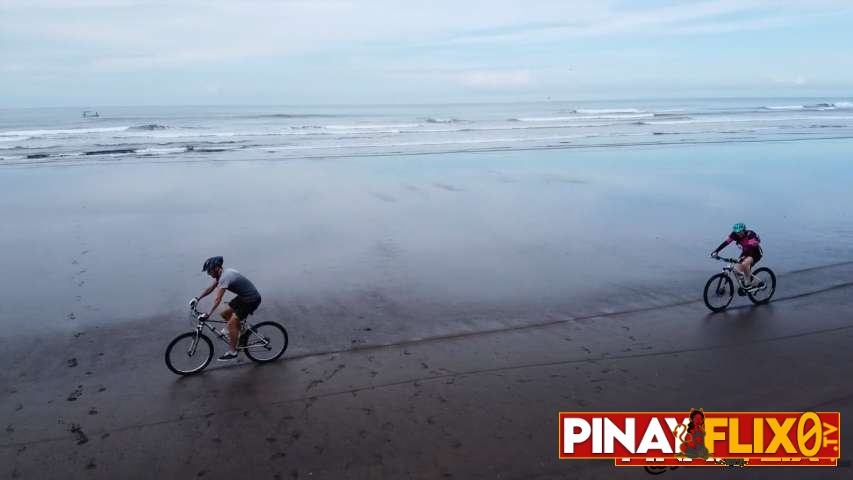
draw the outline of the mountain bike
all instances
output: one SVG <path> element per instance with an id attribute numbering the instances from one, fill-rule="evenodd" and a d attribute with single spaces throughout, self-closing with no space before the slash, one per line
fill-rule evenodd
<path id="1" fill-rule="evenodd" d="M 206 317 L 193 306 L 191 306 L 189 315 L 194 327 L 193 331 L 179 335 L 170 342 L 165 353 L 165 361 L 168 368 L 177 375 L 192 375 L 201 372 L 212 360 L 214 353 L 213 343 L 203 331 L 205 327 L 224 343 L 228 344 L 228 335 L 214 328 L 214 324 L 226 324 L 227 322 Z M 251 360 L 258 363 L 266 363 L 278 359 L 288 347 L 288 337 L 286 329 L 275 321 L 265 321 L 254 324 L 244 320 L 241 324 L 237 350 L 242 352 Z"/>
<path id="2" fill-rule="evenodd" d="M 776 277 L 773 271 L 766 267 L 761 267 L 752 271 L 753 282 L 749 287 L 744 284 L 745 279 L 743 274 L 734 269 L 734 265 L 739 263 L 739 259 L 720 257 L 712 257 L 726 263 L 721 272 L 712 276 L 705 285 L 704 294 L 704 301 L 707 307 L 714 312 L 719 312 L 726 309 L 734 298 L 735 290 L 740 297 L 746 295 L 755 304 L 765 304 L 769 302 L 775 292 L 776 284 Z M 736 280 L 738 287 L 736 291 L 734 287 Z"/>

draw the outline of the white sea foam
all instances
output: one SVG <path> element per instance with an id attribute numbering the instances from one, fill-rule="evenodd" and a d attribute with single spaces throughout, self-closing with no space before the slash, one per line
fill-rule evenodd
<path id="1" fill-rule="evenodd" d="M 124 131 L 130 127 L 124 126 L 118 127 L 110 127 L 79 129 L 55 129 L 33 130 L 28 130 L 6 131 L 0 132 L 0 136 L 31 137 L 76 134 L 102 133 Z"/>
<path id="2" fill-rule="evenodd" d="M 811 121 L 828 120 L 853 120 L 852 116 L 840 116 L 835 115 L 826 117 L 812 116 L 788 117 L 708 117 L 699 119 L 679 120 L 661 120 L 645 121 L 641 124 L 648 125 L 668 125 L 691 124 L 728 123 L 733 123 L 754 122 L 758 123 L 807 120 Z"/>
<path id="3" fill-rule="evenodd" d="M 164 148 L 147 148 L 136 150 L 135 154 L 148 155 L 157 155 L 179 153 L 185 152 L 188 150 L 187 147 L 168 147 Z"/>
<path id="4" fill-rule="evenodd" d="M 649 118 L 655 115 L 652 113 L 637 113 L 629 114 L 605 114 L 595 115 L 573 116 L 538 117 L 525 117 L 510 119 L 510 121 L 531 122 L 548 122 L 573 121 L 595 119 L 623 119 L 627 120 L 641 118 Z"/>
<path id="5" fill-rule="evenodd" d="M 790 111 L 793 110 L 802 110 L 806 109 L 806 106 L 802 105 L 790 105 L 786 106 L 770 106 L 762 107 L 768 110 Z"/>
<path id="6" fill-rule="evenodd" d="M 626 109 L 579 109 L 575 110 L 576 113 L 581 114 L 590 114 L 594 115 L 603 114 L 632 114 L 645 113 L 640 110 L 633 108 Z"/>
<path id="7" fill-rule="evenodd" d="M 270 152 L 298 150 L 312 150 L 383 147 L 384 148 L 407 147 L 452 145 L 531 142 L 532 143 L 545 141 L 566 140 L 594 137 L 598 135 L 562 135 L 560 136 L 534 137 L 507 137 L 476 139 L 470 138 L 457 140 L 435 141 L 405 142 L 381 143 L 350 143 L 330 145 L 300 145 L 266 146 L 253 147 L 252 149 L 258 149 Z"/>
<path id="8" fill-rule="evenodd" d="M 326 129 L 333 130 L 383 130 L 393 129 L 394 130 L 404 128 L 414 128 L 422 126 L 421 124 L 414 123 L 416 124 L 392 124 L 380 125 L 376 124 L 370 125 L 329 125 L 325 126 Z"/>

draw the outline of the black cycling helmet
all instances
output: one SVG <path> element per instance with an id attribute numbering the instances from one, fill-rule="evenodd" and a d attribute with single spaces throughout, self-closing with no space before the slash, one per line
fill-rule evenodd
<path id="1" fill-rule="evenodd" d="M 203 271 L 209 273 L 213 269 L 217 267 L 221 267 L 223 264 L 223 256 L 214 256 L 216 257 L 211 257 L 207 259 L 204 263 L 203 267 Z"/>

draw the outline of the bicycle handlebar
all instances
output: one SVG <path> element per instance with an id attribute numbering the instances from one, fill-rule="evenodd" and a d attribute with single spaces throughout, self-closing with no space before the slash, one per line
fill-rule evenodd
<path id="1" fill-rule="evenodd" d="M 203 313 L 199 311 L 194 307 L 196 306 L 190 306 L 190 312 L 197 321 L 203 314 Z"/>
<path id="2" fill-rule="evenodd" d="M 731 263 L 740 263 L 739 259 L 716 256 L 711 257 L 717 260 L 726 262 Z"/>

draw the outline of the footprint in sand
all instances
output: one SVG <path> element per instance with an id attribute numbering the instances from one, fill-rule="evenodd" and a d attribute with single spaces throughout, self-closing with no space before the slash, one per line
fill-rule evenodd
<path id="1" fill-rule="evenodd" d="M 82 396 L 83 391 L 82 389 L 82 385 L 78 385 L 78 386 L 75 390 L 71 392 L 67 398 L 67 401 L 75 401 L 81 396 Z"/>
<path id="2" fill-rule="evenodd" d="M 323 383 L 323 380 L 319 379 L 315 380 L 312 380 L 307 387 L 305 391 L 307 391 L 313 388 L 321 383 Z"/>
<path id="3" fill-rule="evenodd" d="M 78 424 L 72 424 L 70 431 L 77 436 L 77 445 L 81 445 L 87 443 L 88 439 L 87 435 L 83 432 L 82 427 Z"/>
<path id="4" fill-rule="evenodd" d="M 76 358 L 77 357 L 67 360 L 67 365 L 70 369 L 71 368 L 75 367 L 79 364 Z"/>

